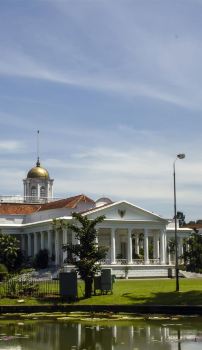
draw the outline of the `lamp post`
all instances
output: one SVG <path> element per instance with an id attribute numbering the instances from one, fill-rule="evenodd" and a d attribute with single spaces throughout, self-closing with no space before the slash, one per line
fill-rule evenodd
<path id="1" fill-rule="evenodd" d="M 178 257 L 178 247 L 177 230 L 177 218 L 176 201 L 176 185 L 175 168 L 175 164 L 177 159 L 183 159 L 185 158 L 185 154 L 178 154 L 173 164 L 173 173 L 174 191 L 174 210 L 175 228 L 175 268 L 176 286 L 176 292 L 180 291 L 179 290 L 179 274 Z"/>

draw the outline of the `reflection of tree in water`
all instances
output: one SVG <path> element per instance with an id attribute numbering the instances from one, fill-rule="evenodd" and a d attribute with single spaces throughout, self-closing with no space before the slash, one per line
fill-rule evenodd
<path id="1" fill-rule="evenodd" d="M 181 337 L 181 331 L 179 328 L 177 332 L 178 336 L 178 350 L 181 350 L 181 341 L 180 343 Z"/>
<path id="2" fill-rule="evenodd" d="M 14 344 L 16 348 L 20 345 L 23 349 L 30 350 L 42 350 L 46 349 L 51 350 L 80 350 L 84 349 L 89 350 L 132 350 L 135 348 L 142 350 L 171 350 L 171 344 L 170 340 L 175 342 L 175 348 L 181 350 L 181 345 L 180 341 L 187 336 L 201 333 L 201 324 L 197 327 L 187 327 L 176 324 L 166 326 L 166 325 L 144 322 L 129 324 L 124 326 L 120 323 L 114 325 L 102 326 L 93 324 L 83 324 L 68 322 L 41 322 L 37 321 L 32 323 L 25 323 L 21 325 L 16 323 L 12 323 L 8 325 L 0 325 L 0 333 L 4 333 L 8 335 L 22 335 L 22 337 L 17 338 L 4 342 L 4 349 L 11 349 Z M 23 337 L 27 335 L 30 337 Z M 1 342 L 0 347 L 1 350 Z"/>
<path id="3" fill-rule="evenodd" d="M 164 331 L 165 330 L 158 326 L 143 325 L 145 326 L 137 326 L 121 327 L 117 327 L 117 336 L 116 340 L 117 348 L 115 345 L 114 349 L 126 349 L 131 350 L 135 348 L 139 349 L 150 350 L 171 350 L 171 345 L 166 340 L 165 336 Z M 122 345 L 122 348 L 119 346 Z"/>
<path id="4" fill-rule="evenodd" d="M 79 348 L 79 349 L 94 350 L 103 350 L 101 349 L 107 350 L 111 350 L 112 348 L 113 342 L 112 327 L 89 327 L 85 326 L 83 327 L 82 328 L 82 337 L 81 344 Z"/>
<path id="5" fill-rule="evenodd" d="M 129 350 L 133 350 L 134 348 L 148 350 L 171 350 L 171 345 L 167 342 L 165 342 L 165 334 L 162 332 L 165 330 L 160 327 L 155 327 L 145 326 L 141 328 L 139 327 L 134 327 L 133 325 L 124 327 L 120 326 L 91 327 L 83 326 L 82 329 L 82 338 L 81 343 L 79 349 L 94 350 L 121 350 L 125 349 Z"/>

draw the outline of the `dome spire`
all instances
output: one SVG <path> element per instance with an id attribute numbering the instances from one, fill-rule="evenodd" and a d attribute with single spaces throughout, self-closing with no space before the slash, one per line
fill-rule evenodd
<path id="1" fill-rule="evenodd" d="M 49 202 L 53 197 L 53 182 L 54 180 L 50 178 L 49 173 L 46 169 L 42 167 L 40 163 L 39 150 L 39 130 L 37 130 L 36 133 L 36 163 L 34 167 L 28 171 L 26 178 L 23 180 L 24 186 L 24 199 L 26 203 L 30 202 L 31 203 L 42 203 Z"/>
<path id="2" fill-rule="evenodd" d="M 40 161 L 38 156 L 37 158 L 36 167 L 40 167 Z"/>
<path id="3" fill-rule="evenodd" d="M 39 167 L 40 167 L 39 151 L 39 130 L 37 130 L 37 159 L 36 166 Z"/>

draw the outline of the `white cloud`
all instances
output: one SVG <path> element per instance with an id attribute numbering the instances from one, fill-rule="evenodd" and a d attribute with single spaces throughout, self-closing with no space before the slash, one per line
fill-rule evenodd
<path id="1" fill-rule="evenodd" d="M 0 189 L 0 195 L 6 195 L 4 196 L 11 194 L 13 195 L 18 194 L 22 195 L 23 193 L 23 185 L 22 180 L 24 177 L 24 175 L 22 171 L 16 168 L 12 168 L 12 169 L 7 168 L 5 169 L 0 169 L 0 176 L 1 180 Z"/>
<path id="2" fill-rule="evenodd" d="M 3 141 L 0 141 L 0 150 L 1 154 L 3 152 L 17 152 L 18 150 L 22 150 L 24 146 L 24 145 L 21 141 L 11 140 L 7 140 Z"/>
<path id="3" fill-rule="evenodd" d="M 173 160 L 163 153 L 153 150 L 136 149 L 125 151 L 121 151 L 116 149 L 102 148 L 95 148 L 95 149 L 73 155 L 69 161 L 65 162 L 52 159 L 47 162 L 53 165 L 59 178 L 55 185 L 56 192 L 61 193 L 67 193 L 70 188 L 77 192 L 83 192 L 92 193 L 98 196 L 103 194 L 127 199 L 151 199 L 165 201 L 172 203 L 173 197 Z M 177 176 L 178 199 L 180 202 L 201 203 L 202 188 L 200 192 L 200 186 L 202 175 L 202 166 L 197 162 L 186 162 L 185 160 L 178 163 L 176 168 Z M 198 190 L 193 190 L 195 185 Z M 191 180 L 191 188 L 190 185 L 190 178 Z"/>

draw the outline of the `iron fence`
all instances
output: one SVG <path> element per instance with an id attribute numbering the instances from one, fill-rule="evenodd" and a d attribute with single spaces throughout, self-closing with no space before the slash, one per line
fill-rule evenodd
<path id="1" fill-rule="evenodd" d="M 38 280 L 29 276 L 13 276 L 0 283 L 0 296 L 3 297 L 18 297 L 32 296 L 36 297 L 49 296 L 58 296 L 59 294 L 59 281 L 58 279 L 54 280 L 50 279 L 51 280 L 41 280 L 43 279 Z"/>

